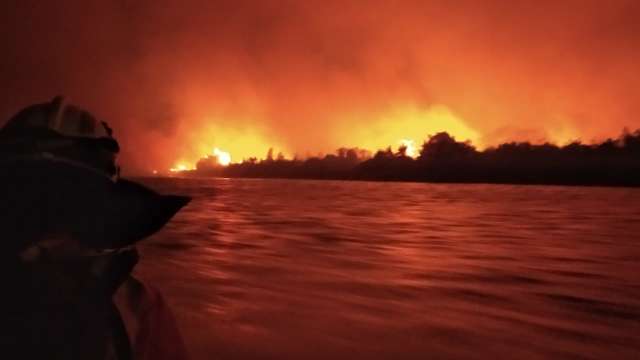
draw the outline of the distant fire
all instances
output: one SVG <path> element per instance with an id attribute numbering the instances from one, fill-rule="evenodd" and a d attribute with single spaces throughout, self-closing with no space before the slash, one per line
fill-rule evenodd
<path id="1" fill-rule="evenodd" d="M 179 164 L 172 168 L 168 170 L 171 172 L 181 172 L 193 169 L 193 167 L 183 164 Z"/>
<path id="2" fill-rule="evenodd" d="M 222 150 L 216 147 L 213 151 L 212 155 L 206 155 L 203 159 L 211 159 L 216 163 L 221 166 L 228 166 L 231 162 L 231 157 L 230 153 Z M 188 165 L 184 163 L 179 163 L 174 167 L 168 170 L 173 173 L 175 173 L 193 170 L 197 167 L 193 165 Z"/>
<path id="3" fill-rule="evenodd" d="M 214 148 L 213 153 L 213 154 L 216 158 L 218 163 L 219 164 L 223 166 L 228 166 L 231 162 L 231 157 L 230 153 L 221 150 L 217 148 Z"/>
<path id="4" fill-rule="evenodd" d="M 418 155 L 418 153 L 413 140 L 406 139 L 402 139 L 400 142 L 401 146 L 406 148 L 405 153 L 405 155 L 412 158 L 416 158 Z"/>

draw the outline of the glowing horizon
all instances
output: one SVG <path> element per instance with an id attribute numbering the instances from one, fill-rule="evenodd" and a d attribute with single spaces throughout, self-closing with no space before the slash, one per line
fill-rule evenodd
<path id="1" fill-rule="evenodd" d="M 17 70 L 3 73 L 2 81 L 7 93 L 0 105 L 0 121 L 6 121 L 25 105 L 48 100 L 59 93 L 109 123 L 121 145 L 120 163 L 125 171 L 150 173 L 154 170 L 191 166 L 215 147 L 230 153 L 234 163 L 251 157 L 263 158 L 270 148 L 284 156 L 302 158 L 330 153 L 341 147 L 357 147 L 375 151 L 411 139 L 417 149 L 429 134 L 445 131 L 462 141 L 469 140 L 479 149 L 510 141 L 551 142 L 560 144 L 576 140 L 591 142 L 618 135 L 623 128 L 640 129 L 639 66 L 640 2 L 632 0 L 500 1 L 462 1 L 454 7 L 443 1 L 353 1 L 286 1 L 286 6 L 275 6 L 270 2 L 251 1 L 245 4 L 225 0 L 209 2 L 162 0 L 151 2 L 100 2 L 87 11 L 84 2 L 70 0 L 64 8 L 50 3 L 6 8 L 0 27 L 7 34 L 23 29 L 3 50 L 4 67 Z M 24 28 L 22 19 L 32 19 L 30 28 Z"/>

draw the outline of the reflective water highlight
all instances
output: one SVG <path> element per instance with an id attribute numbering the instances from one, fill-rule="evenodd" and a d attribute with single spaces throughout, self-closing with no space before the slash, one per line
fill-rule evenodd
<path id="1" fill-rule="evenodd" d="M 196 198 L 160 233 L 143 244 L 138 274 L 161 288 L 173 306 L 195 359 L 280 358 L 460 359 L 493 358 L 633 359 L 640 356 L 640 189 L 489 185 L 472 185 L 234 179 L 148 179 L 144 181 L 162 191 L 186 193 Z"/>

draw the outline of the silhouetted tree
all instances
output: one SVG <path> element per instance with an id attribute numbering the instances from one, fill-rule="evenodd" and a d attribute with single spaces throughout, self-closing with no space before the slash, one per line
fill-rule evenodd
<path id="1" fill-rule="evenodd" d="M 418 160 L 423 161 L 428 161 L 436 159 L 458 159 L 467 157 L 473 155 L 476 151 L 474 147 L 468 142 L 457 142 L 454 137 L 445 132 L 441 132 L 431 136 L 430 136 L 428 141 L 423 144 Z"/>

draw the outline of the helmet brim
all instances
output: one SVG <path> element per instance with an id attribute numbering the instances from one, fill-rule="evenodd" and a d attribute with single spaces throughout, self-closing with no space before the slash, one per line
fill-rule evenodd
<path id="1" fill-rule="evenodd" d="M 128 246 L 152 235 L 165 226 L 179 210 L 189 203 L 191 197 L 175 195 L 163 195 L 139 183 L 123 179 L 114 180 L 97 171 L 65 161 L 47 158 L 14 158 L 0 160 L 0 183 L 1 191 L 6 206 L 0 215 L 0 220 L 5 228 L 15 227 L 14 232 L 30 226 L 38 227 L 57 232 L 68 232 L 85 245 L 97 249 L 119 248 Z M 17 220 L 22 224 L 14 224 Z"/>

